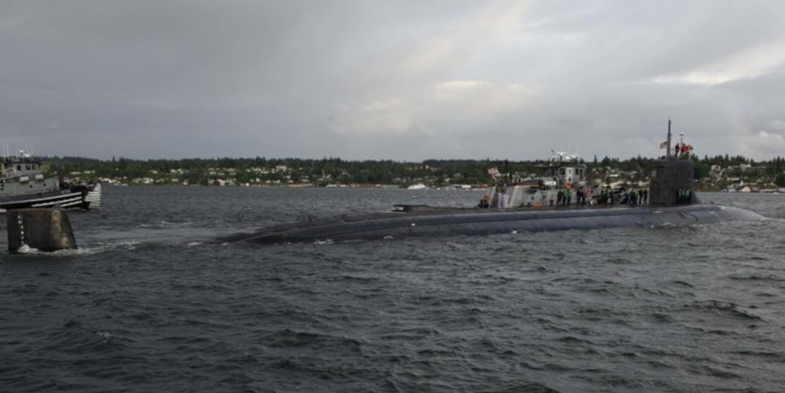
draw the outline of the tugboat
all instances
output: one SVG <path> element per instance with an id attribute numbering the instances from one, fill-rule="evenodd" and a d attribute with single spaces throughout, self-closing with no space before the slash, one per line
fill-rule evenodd
<path id="1" fill-rule="evenodd" d="M 42 171 L 41 161 L 20 150 L 18 156 L 0 158 L 0 206 L 0 212 L 15 209 L 59 206 L 64 209 L 72 209 L 93 210 L 100 209 L 101 203 L 101 183 L 82 185 L 61 185 L 56 178 L 47 178 Z"/>
<path id="2" fill-rule="evenodd" d="M 288 224 L 261 229 L 254 233 L 240 234 L 222 239 L 222 241 L 267 244 L 324 241 L 392 239 L 396 238 L 483 235 L 511 233 L 632 227 L 654 228 L 738 221 L 759 221 L 767 219 L 754 212 L 733 207 L 700 203 L 693 190 L 694 162 L 688 157 L 692 147 L 681 142 L 672 150 L 669 120 L 667 141 L 661 144 L 659 148 L 667 148 L 666 156 L 654 162 L 650 186 L 641 190 L 615 190 L 600 184 L 587 184 L 584 173 L 586 168 L 579 160 L 560 156 L 553 159 L 549 176 L 531 180 L 515 181 L 499 176 L 498 170 L 491 168 L 489 174 L 498 179 L 496 187 L 483 197 L 478 206 L 463 208 L 414 205 L 396 205 L 393 213 L 382 213 L 359 216 L 345 216 L 322 220 Z"/>

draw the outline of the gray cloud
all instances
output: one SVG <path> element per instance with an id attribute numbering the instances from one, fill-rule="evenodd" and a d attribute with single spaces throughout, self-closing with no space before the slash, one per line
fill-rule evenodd
<path id="1" fill-rule="evenodd" d="M 497 158 L 528 159 L 548 156 L 551 147 L 604 156 L 655 155 L 669 115 L 695 145 L 698 154 L 744 154 L 762 158 L 785 153 L 785 102 L 780 98 L 785 82 L 785 5 L 769 1 L 670 1 L 648 2 L 610 1 L 438 1 L 426 2 L 340 1 L 138 1 L 76 0 L 53 2 L 26 0 L 0 4 L 0 139 L 13 147 L 31 144 L 40 154 L 148 157 L 229 156 L 384 158 L 415 160 L 426 158 Z"/>

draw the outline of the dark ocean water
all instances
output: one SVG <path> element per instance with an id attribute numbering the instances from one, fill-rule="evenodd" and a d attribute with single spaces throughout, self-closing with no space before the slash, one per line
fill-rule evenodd
<path id="1" fill-rule="evenodd" d="M 393 203 L 472 205 L 479 197 L 478 192 L 332 189 L 105 188 L 103 211 L 70 214 L 81 251 L 0 257 L 0 392 L 74 391 L 79 392 L 225 391 L 230 392 L 606 392 L 708 391 L 782 392 L 785 385 L 785 195 L 704 194 L 702 199 L 747 208 L 773 219 L 764 222 L 656 229 L 623 229 L 470 237 L 256 247 L 210 243 L 217 236 L 288 221 L 346 213 L 387 211 Z"/>

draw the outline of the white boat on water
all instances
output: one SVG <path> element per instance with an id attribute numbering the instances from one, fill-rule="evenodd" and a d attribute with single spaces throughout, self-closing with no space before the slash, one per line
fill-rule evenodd
<path id="1" fill-rule="evenodd" d="M 427 189 L 429 188 L 425 185 L 421 183 L 417 183 L 417 184 L 410 185 L 410 186 L 406 188 L 409 190 L 420 190 Z"/>
<path id="2" fill-rule="evenodd" d="M 0 158 L 0 212 L 12 209 L 59 206 L 64 209 L 100 209 L 101 201 L 101 183 L 83 185 L 62 185 L 54 178 L 46 178 L 41 167 L 41 161 L 30 156 L 21 150 L 19 156 Z"/>

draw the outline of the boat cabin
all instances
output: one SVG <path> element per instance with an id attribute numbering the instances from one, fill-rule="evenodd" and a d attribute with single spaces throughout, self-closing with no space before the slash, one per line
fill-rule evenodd
<path id="1" fill-rule="evenodd" d="M 0 161 L 0 168 L 5 178 L 21 177 L 28 176 L 34 176 L 42 173 L 41 163 L 37 161 L 28 160 L 7 159 Z"/>
<path id="2" fill-rule="evenodd" d="M 30 155 L 20 151 L 19 156 L 13 157 L 5 157 L 0 160 L 0 172 L 2 175 L 0 178 L 0 199 L 5 198 L 13 198 L 25 195 L 38 194 L 43 194 L 59 190 L 59 185 L 56 179 L 49 179 L 45 178 L 40 160 L 32 158 Z"/>

